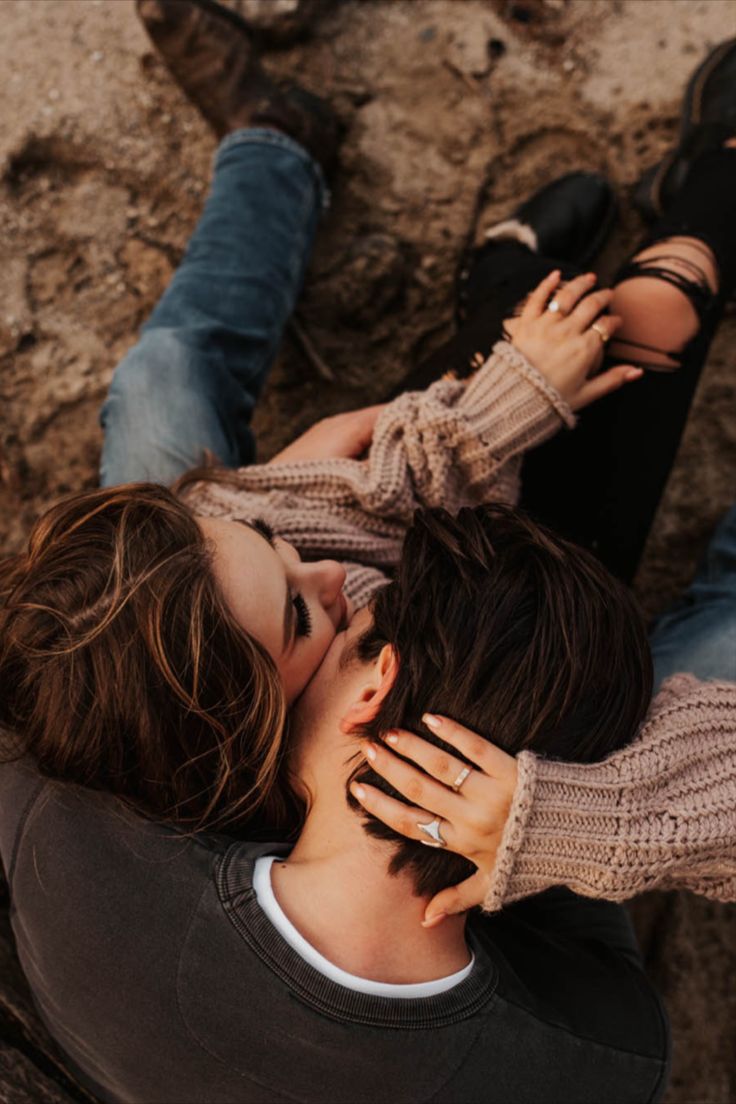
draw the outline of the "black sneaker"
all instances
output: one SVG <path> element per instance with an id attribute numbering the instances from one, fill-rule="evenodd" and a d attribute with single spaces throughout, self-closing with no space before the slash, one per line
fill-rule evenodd
<path id="1" fill-rule="evenodd" d="M 663 215 L 686 178 L 692 163 L 701 154 L 721 147 L 728 138 L 736 136 L 736 38 L 732 38 L 715 47 L 693 74 L 687 85 L 684 99 L 679 144 L 657 164 L 645 171 L 638 183 L 632 201 L 646 219 L 653 220 Z"/>
<path id="2" fill-rule="evenodd" d="M 458 320 L 462 322 L 469 298 L 473 272 L 499 241 L 517 241 L 540 255 L 579 270 L 586 270 L 604 244 L 616 217 L 617 209 L 614 193 L 608 181 L 600 174 L 578 171 L 564 175 L 545 186 L 517 208 L 509 218 L 485 230 L 485 243 L 465 254 L 459 268 L 456 299 Z"/>

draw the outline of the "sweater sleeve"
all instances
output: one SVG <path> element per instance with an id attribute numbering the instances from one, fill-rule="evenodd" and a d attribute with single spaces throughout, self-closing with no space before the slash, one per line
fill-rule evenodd
<path id="1" fill-rule="evenodd" d="M 483 367 L 468 381 L 440 380 L 424 392 L 408 392 L 392 402 L 378 420 L 369 457 L 363 470 L 360 491 L 361 506 L 374 514 L 409 518 L 417 506 L 443 506 L 452 512 L 463 506 L 493 500 L 515 501 L 517 494 L 518 471 L 524 452 L 552 436 L 563 424 L 573 428 L 576 419 L 566 402 L 510 343 L 498 342 Z"/>
<path id="2" fill-rule="evenodd" d="M 225 478 L 203 481 L 186 489 L 186 502 L 201 515 L 230 518 L 261 516 L 307 557 L 331 556 L 383 572 L 397 565 L 405 532 L 419 506 L 441 506 L 452 512 L 489 501 L 514 502 L 518 499 L 518 478 L 523 452 L 552 436 L 563 424 L 572 427 L 576 421 L 567 403 L 510 343 L 498 342 L 485 363 L 468 383 L 444 378 L 424 391 L 404 393 L 387 405 L 376 424 L 368 456 L 364 459 L 332 458 L 253 465 L 227 472 Z M 356 597 L 362 601 L 377 587 L 376 579 L 356 579 Z"/>
<path id="3" fill-rule="evenodd" d="M 637 740 L 598 764 L 572 764 L 540 758 L 529 752 L 519 754 L 519 779 L 484 907 L 489 911 L 559 884 L 585 896 L 621 901 L 649 889 L 686 889 L 720 901 L 736 901 L 736 684 L 699 682 L 691 676 L 677 676 L 665 683 Z"/>

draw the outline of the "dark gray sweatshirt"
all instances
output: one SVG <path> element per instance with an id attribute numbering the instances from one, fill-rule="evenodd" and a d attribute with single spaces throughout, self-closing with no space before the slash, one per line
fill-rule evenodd
<path id="1" fill-rule="evenodd" d="M 661 1098 L 668 1064 L 668 1032 L 660 1003 L 641 970 L 626 918 L 618 907 L 553 890 L 491 918 L 471 917 L 467 933 L 476 961 L 468 978 L 442 994 L 416 999 L 378 997 L 343 988 L 307 964 L 284 940 L 261 910 L 252 887 L 253 861 L 276 847 L 209 836 L 189 838 L 132 814 L 113 799 L 42 779 L 29 764 L 0 766 L 0 854 L 11 888 L 13 926 L 21 961 L 43 1019 L 85 1084 L 104 1101 L 153 1104 L 236 1104 L 473 1102 L 632 1104 Z"/>

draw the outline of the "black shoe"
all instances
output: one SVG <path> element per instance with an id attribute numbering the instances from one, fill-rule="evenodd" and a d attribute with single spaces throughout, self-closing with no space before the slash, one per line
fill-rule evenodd
<path id="1" fill-rule="evenodd" d="M 586 269 L 602 247 L 615 220 L 617 211 L 614 193 L 608 181 L 600 174 L 578 171 L 563 176 L 545 186 L 515 210 L 511 217 L 485 230 L 486 243 L 463 256 L 457 280 L 457 319 L 463 321 L 467 302 L 473 297 L 471 288 L 473 272 L 499 241 L 516 241 L 538 254 L 576 269 Z"/>
<path id="2" fill-rule="evenodd" d="M 512 218 L 530 229 L 536 242 L 536 252 L 543 256 L 569 263 L 573 267 L 584 269 L 590 264 L 602 247 L 616 217 L 616 203 L 613 191 L 607 180 L 599 174 L 577 171 L 563 176 L 542 188 L 516 210 Z M 485 232 L 488 240 L 498 237 L 498 228 L 491 228 Z"/>
<path id="3" fill-rule="evenodd" d="M 720 148 L 728 138 L 736 136 L 736 37 L 723 42 L 712 51 L 695 71 L 688 83 L 684 97 L 679 144 L 658 163 L 647 170 L 640 179 L 636 188 L 633 201 L 644 217 L 651 220 L 662 216 L 686 178 L 693 161 L 703 153 Z"/>
<path id="4" fill-rule="evenodd" d="M 238 14 L 212 0 L 136 0 L 138 14 L 151 39 L 175 80 L 220 137 L 239 128 L 256 126 L 273 127 L 291 136 L 305 148 L 329 176 L 334 168 L 341 135 L 341 125 L 327 102 L 296 85 L 281 89 L 262 69 L 252 35 Z"/>

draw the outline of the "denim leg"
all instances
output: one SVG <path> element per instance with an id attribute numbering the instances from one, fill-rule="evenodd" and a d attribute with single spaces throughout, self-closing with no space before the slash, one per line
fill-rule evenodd
<path id="1" fill-rule="evenodd" d="M 691 673 L 703 679 L 716 679 L 736 682 L 736 504 L 720 523 L 712 538 L 705 557 L 692 584 L 677 604 L 657 621 L 650 637 L 654 662 L 656 688 L 670 675 L 680 672 Z"/>
<path id="2" fill-rule="evenodd" d="M 321 169 L 297 142 L 274 130 L 257 128 L 238 130 L 225 138 L 217 151 L 211 192 L 180 266 L 134 346 L 117 367 L 100 417 L 105 434 L 100 473 L 102 486 L 137 480 L 169 483 L 189 468 L 202 462 L 205 449 L 214 453 L 223 464 L 234 467 L 251 462 L 256 455 L 250 425 L 253 408 L 275 357 L 287 321 L 301 289 L 326 191 Z"/>

